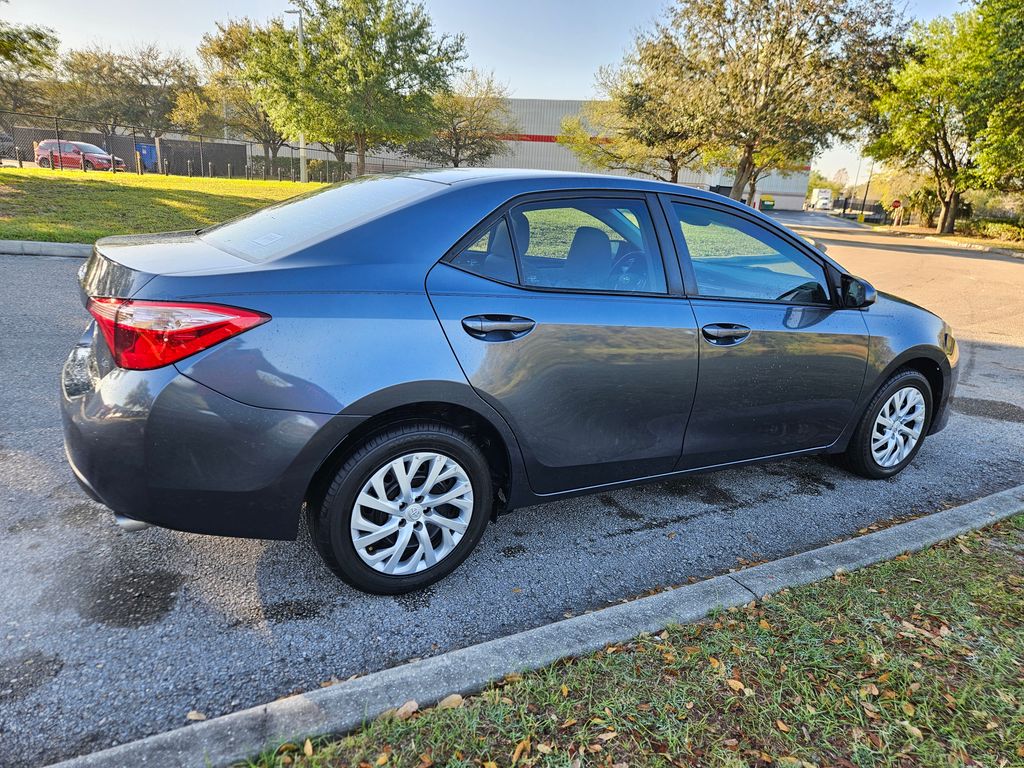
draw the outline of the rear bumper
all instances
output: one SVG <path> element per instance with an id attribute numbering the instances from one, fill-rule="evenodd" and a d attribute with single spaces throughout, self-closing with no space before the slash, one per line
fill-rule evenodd
<path id="1" fill-rule="evenodd" d="M 173 366 L 151 371 L 131 371 L 115 368 L 99 375 L 90 331 L 72 352 L 63 368 L 61 405 L 66 455 L 75 475 L 88 494 L 122 516 L 150 524 L 189 532 L 256 538 L 291 539 L 296 537 L 300 509 L 311 477 L 341 439 L 362 419 L 252 407 L 232 400 L 179 373 Z"/>

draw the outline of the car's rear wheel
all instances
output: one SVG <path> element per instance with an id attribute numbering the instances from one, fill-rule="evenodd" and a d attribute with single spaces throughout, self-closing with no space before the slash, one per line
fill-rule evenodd
<path id="1" fill-rule="evenodd" d="M 439 423 L 415 423 L 396 426 L 369 438 L 342 463 L 318 510 L 311 510 L 311 531 L 316 548 L 328 566 L 345 581 L 360 590 L 377 594 L 398 594 L 418 590 L 448 575 L 464 561 L 480 539 L 492 510 L 492 484 L 487 462 L 479 448 L 461 432 Z"/>
<path id="2" fill-rule="evenodd" d="M 918 371 L 909 369 L 897 372 L 878 391 L 866 410 L 845 453 L 843 463 L 855 473 L 873 479 L 882 479 L 896 475 L 910 464 L 922 446 L 932 415 L 932 393 L 927 379 Z"/>
<path id="3" fill-rule="evenodd" d="M 86 171 L 94 170 L 94 166 L 92 162 L 87 160 L 83 163 Z"/>

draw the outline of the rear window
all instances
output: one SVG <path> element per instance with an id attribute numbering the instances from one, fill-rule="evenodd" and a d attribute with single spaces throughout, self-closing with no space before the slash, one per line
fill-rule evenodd
<path id="1" fill-rule="evenodd" d="M 284 256 L 341 233 L 439 190 L 436 183 L 408 177 L 364 177 L 334 185 L 270 206 L 200 232 L 201 240 L 234 255 L 256 263 Z"/>

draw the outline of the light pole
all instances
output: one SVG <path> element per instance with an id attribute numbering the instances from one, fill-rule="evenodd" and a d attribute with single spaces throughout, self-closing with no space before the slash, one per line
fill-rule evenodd
<path id="1" fill-rule="evenodd" d="M 301 7 L 296 9 L 289 9 L 284 12 L 298 15 L 298 38 L 300 53 L 300 72 L 304 73 L 305 67 L 305 46 L 303 20 L 303 15 Z M 299 131 L 299 160 L 300 182 L 305 184 L 308 180 L 305 136 L 304 131 Z M 300 103 L 300 111 L 304 105 Z"/>

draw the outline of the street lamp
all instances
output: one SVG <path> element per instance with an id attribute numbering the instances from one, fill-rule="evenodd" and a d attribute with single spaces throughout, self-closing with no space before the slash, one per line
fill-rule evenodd
<path id="1" fill-rule="evenodd" d="M 303 20 L 303 13 L 301 8 L 295 9 L 286 9 L 285 13 L 294 14 L 298 14 L 298 37 L 300 53 L 300 71 L 304 72 L 305 68 L 305 46 Z M 299 150 L 300 156 L 299 160 L 300 178 L 300 183 L 306 183 L 308 180 L 305 136 L 304 131 L 300 131 L 299 136 Z M 304 106 L 300 103 L 300 110 Z"/>

